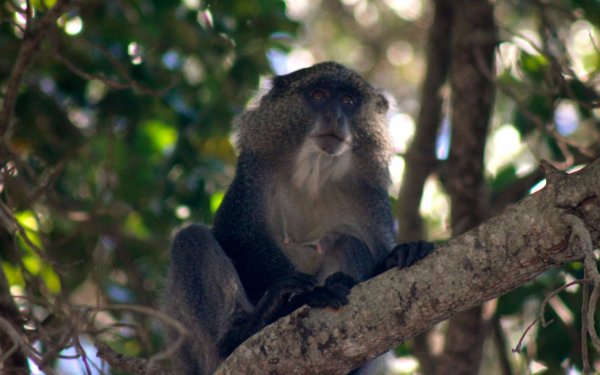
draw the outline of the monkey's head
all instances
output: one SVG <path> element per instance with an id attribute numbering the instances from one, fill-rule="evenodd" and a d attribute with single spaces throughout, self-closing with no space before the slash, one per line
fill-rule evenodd
<path id="1" fill-rule="evenodd" d="M 391 149 L 386 122 L 388 103 L 384 96 L 355 72 L 335 62 L 326 62 L 272 79 L 271 89 L 262 97 L 258 106 L 247 111 L 237 119 L 238 135 L 238 146 L 241 152 L 250 152 L 270 163 L 282 165 L 286 168 L 292 161 L 291 169 L 305 169 L 305 173 L 293 177 L 299 179 L 310 178 L 316 167 L 318 178 L 340 178 L 349 171 L 359 169 L 372 170 L 380 176 L 382 168 L 387 170 Z"/>

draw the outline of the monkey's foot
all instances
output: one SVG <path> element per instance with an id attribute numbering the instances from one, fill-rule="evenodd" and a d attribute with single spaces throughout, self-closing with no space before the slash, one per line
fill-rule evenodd
<path id="1" fill-rule="evenodd" d="M 231 325 L 228 331 L 218 343 L 219 352 L 221 356 L 226 357 L 230 354 L 242 343 L 269 323 L 275 319 L 290 312 L 287 309 L 287 302 L 291 295 L 307 293 L 315 288 L 316 280 L 313 276 L 301 273 L 297 273 L 291 275 L 277 283 L 267 290 L 252 312 L 240 311 L 233 316 Z"/>
<path id="2" fill-rule="evenodd" d="M 351 277 L 341 272 L 330 275 L 325 281 L 325 285 L 316 287 L 311 291 L 302 295 L 294 296 L 294 302 L 298 304 L 306 304 L 312 307 L 318 307 L 322 308 L 327 307 L 331 307 L 336 309 L 348 303 L 348 295 L 352 286 L 356 284 L 356 281 Z"/>

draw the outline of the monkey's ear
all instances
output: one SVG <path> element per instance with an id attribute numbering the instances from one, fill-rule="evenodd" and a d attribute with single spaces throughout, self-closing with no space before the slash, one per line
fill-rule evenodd
<path id="1" fill-rule="evenodd" d="M 386 96 L 385 94 L 377 94 L 376 103 L 375 101 L 378 111 L 379 109 L 379 112 L 384 114 L 388 112 L 390 108 L 390 102 Z"/>
<path id="2" fill-rule="evenodd" d="M 247 109 L 253 109 L 258 107 L 265 97 L 266 97 L 271 93 L 273 86 L 273 78 L 267 77 L 262 77 L 259 83 L 259 88 L 251 98 L 247 105 Z"/>

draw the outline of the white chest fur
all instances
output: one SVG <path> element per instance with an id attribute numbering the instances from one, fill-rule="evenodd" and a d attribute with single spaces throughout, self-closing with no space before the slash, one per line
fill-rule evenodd
<path id="1" fill-rule="evenodd" d="M 360 210 L 348 193 L 348 184 L 345 178 L 350 170 L 352 156 L 350 151 L 338 156 L 328 155 L 306 143 L 297 156 L 294 170 L 289 181 L 276 181 L 273 187 L 271 196 L 267 197 L 269 210 L 269 222 L 272 234 L 287 256 L 299 271 L 315 275 L 320 274 L 324 263 L 333 248 L 334 240 L 339 234 L 347 234 L 359 236 L 360 230 L 356 216 Z"/>
<path id="2" fill-rule="evenodd" d="M 307 139 L 296 156 L 294 171 L 292 175 L 292 182 L 298 189 L 307 193 L 309 197 L 316 198 L 325 186 L 329 183 L 341 180 L 349 172 L 352 162 L 352 153 L 348 151 L 340 155 L 330 155 L 322 151 L 311 139 Z"/>

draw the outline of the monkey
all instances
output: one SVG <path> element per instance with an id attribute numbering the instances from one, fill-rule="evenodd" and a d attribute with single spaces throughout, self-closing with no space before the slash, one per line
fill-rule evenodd
<path id="1" fill-rule="evenodd" d="M 354 71 L 334 62 L 324 62 L 289 74 L 273 77 L 270 90 L 253 106 L 234 119 L 238 157 L 235 176 L 216 214 L 212 228 L 196 223 L 179 231 L 173 240 L 169 273 L 162 308 L 167 314 L 183 323 L 190 333 L 173 360 L 177 374 L 210 374 L 241 343 L 268 324 L 302 306 L 339 308 L 348 302 L 349 291 L 356 284 L 394 266 L 406 267 L 425 257 L 434 247 L 424 241 L 394 247 L 394 225 L 388 193 L 390 178 L 388 167 L 393 152 L 387 128 L 388 99 Z M 169 331 L 172 341 L 178 336 L 178 332 Z"/>

